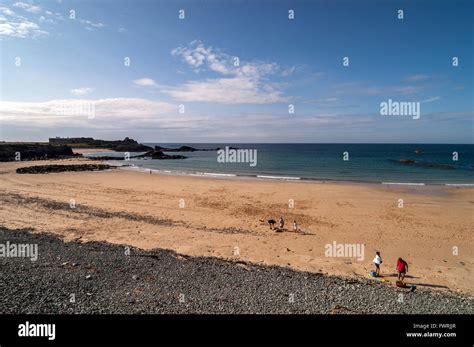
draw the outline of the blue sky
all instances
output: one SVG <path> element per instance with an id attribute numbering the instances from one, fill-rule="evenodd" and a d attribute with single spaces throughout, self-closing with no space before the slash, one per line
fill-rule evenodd
<path id="1" fill-rule="evenodd" d="M 141 1 L 105 0 L 87 1 L 24 1 L 4 1 L 0 4 L 1 76 L 0 139 L 5 140 L 43 140 L 55 136 L 92 136 L 111 140 L 128 136 L 143 142 L 328 142 L 474 143 L 473 120 L 473 1 L 287 1 Z M 421 117 L 418 121 L 406 116 L 384 116 L 380 114 L 380 103 L 389 99 L 402 102 L 420 102 Z M 60 113 L 57 109 L 77 109 L 80 104 L 94 105 L 93 116 L 86 116 L 80 112 Z M 295 19 L 288 19 L 288 10 L 295 10 Z M 452 57 L 459 57 L 459 66 L 452 66 Z M 185 10 L 185 19 L 178 19 L 180 9 Z M 400 9 L 404 11 L 403 20 L 396 18 Z M 349 57 L 349 66 L 343 66 L 343 57 Z M 126 57 L 130 57 L 130 66 L 123 65 Z M 289 104 L 294 105 L 294 114 L 288 112 Z M 75 19 L 70 19 L 70 10 L 75 10 Z M 184 105 L 184 113 L 179 113 L 180 105 Z"/>

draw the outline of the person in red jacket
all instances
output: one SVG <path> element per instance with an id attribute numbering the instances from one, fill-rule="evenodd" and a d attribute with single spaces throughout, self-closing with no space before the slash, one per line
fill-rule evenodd
<path id="1" fill-rule="evenodd" d="M 408 273 L 408 266 L 407 262 L 402 259 L 403 258 L 398 258 L 397 262 L 396 269 L 398 272 L 398 280 L 402 281 L 402 283 L 405 277 L 407 271 Z"/>

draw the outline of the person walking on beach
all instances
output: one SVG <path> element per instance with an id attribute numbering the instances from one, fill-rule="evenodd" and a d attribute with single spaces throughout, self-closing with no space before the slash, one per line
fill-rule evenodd
<path id="1" fill-rule="evenodd" d="M 279 220 L 279 228 L 282 229 L 283 229 L 284 225 L 284 220 L 282 216 L 281 216 Z"/>
<path id="2" fill-rule="evenodd" d="M 277 222 L 273 219 L 271 219 L 269 220 L 268 221 L 269 224 L 270 226 L 271 231 L 274 227 L 276 223 Z"/>
<path id="3" fill-rule="evenodd" d="M 293 228 L 294 232 L 298 232 L 298 225 L 295 219 L 293 223 Z"/>
<path id="4" fill-rule="evenodd" d="M 374 260 L 373 258 L 373 262 L 376 268 L 376 271 L 375 271 L 378 278 L 380 275 L 380 266 L 382 262 L 382 260 L 380 256 L 380 252 L 378 251 L 377 250 Z"/>
<path id="5" fill-rule="evenodd" d="M 407 271 L 408 273 L 408 265 L 406 261 L 401 258 L 398 258 L 397 262 L 396 269 L 398 273 L 398 280 L 402 282 L 403 282 L 406 274 Z"/>

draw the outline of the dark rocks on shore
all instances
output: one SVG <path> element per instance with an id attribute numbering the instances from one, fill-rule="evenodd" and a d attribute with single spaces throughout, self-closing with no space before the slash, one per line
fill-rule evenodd
<path id="1" fill-rule="evenodd" d="M 400 159 L 399 162 L 405 164 L 412 164 L 417 162 L 415 160 L 407 159 Z"/>
<path id="2" fill-rule="evenodd" d="M 228 149 L 231 150 L 238 150 L 238 148 L 230 146 L 228 146 Z M 221 148 L 219 147 L 215 150 L 221 150 Z"/>
<path id="3" fill-rule="evenodd" d="M 161 160 L 174 159 L 185 159 L 188 157 L 181 155 L 169 155 L 164 153 L 160 150 L 152 150 L 140 155 L 133 156 L 133 158 L 148 158 Z"/>
<path id="4" fill-rule="evenodd" d="M 21 174 L 40 174 L 53 173 L 73 171 L 98 171 L 112 169 L 116 167 L 104 164 L 77 164 L 75 165 L 41 165 L 33 166 L 18 168 L 16 169 L 16 173 Z"/>
<path id="5" fill-rule="evenodd" d="M 87 159 L 92 160 L 100 161 L 111 160 L 125 160 L 125 157 L 107 156 L 89 156 L 91 157 L 87 157 Z M 136 156 L 130 156 L 130 158 L 134 158 Z"/>
<path id="6" fill-rule="evenodd" d="M 200 149 L 192 148 L 194 147 L 185 146 L 181 146 L 177 148 L 167 148 L 159 146 L 155 146 L 155 151 L 159 151 L 174 152 L 189 152 L 200 151 Z"/>
<path id="7" fill-rule="evenodd" d="M 455 166 L 449 164 L 437 163 L 428 162 L 415 160 L 411 159 L 401 159 L 397 162 L 404 164 L 413 164 L 422 167 L 431 168 L 450 169 L 455 169 Z"/>
<path id="8" fill-rule="evenodd" d="M 186 152 L 205 151 L 216 151 L 220 149 L 221 148 L 213 148 L 199 149 L 188 146 L 182 146 L 175 148 L 168 148 L 159 146 L 155 146 L 155 150 L 157 151 L 172 152 Z M 232 149 L 233 149 L 233 147 L 229 147 Z"/>
<path id="9" fill-rule="evenodd" d="M 56 145 L 37 143 L 14 144 L 4 143 L 0 145 L 0 162 L 5 162 L 19 160 L 19 161 L 32 160 L 61 159 L 75 157 L 81 155 L 74 155 L 71 147 L 64 145 Z"/>
<path id="10" fill-rule="evenodd" d="M 0 277 L 0 313 L 5 314 L 179 314 L 219 313 L 224 314 L 292 314 L 471 314 L 473 309 L 473 300 L 469 296 L 418 289 L 413 292 L 363 279 L 347 279 L 315 273 L 302 272 L 283 267 L 257 265 L 236 259 L 231 261 L 208 257 L 192 257 L 161 249 L 146 251 L 130 247 L 127 255 L 125 245 L 113 245 L 102 242 L 64 242 L 53 235 L 39 234 L 24 230 L 10 230 L 0 227 L 0 243 L 38 244 L 38 260 L 33 262 L 28 258 L 0 258 L 2 273 Z M 403 303 L 398 302 L 403 293 Z M 71 302 L 72 293 L 75 299 Z"/>
<path id="11" fill-rule="evenodd" d="M 445 169 L 455 169 L 455 167 L 454 166 L 449 164 L 435 163 L 426 163 L 425 167 L 426 166 L 429 167 Z"/>
<path id="12" fill-rule="evenodd" d="M 161 151 L 154 150 L 149 152 L 144 155 L 146 157 L 150 157 L 153 159 L 161 159 L 159 160 L 168 159 L 185 159 L 188 157 L 181 155 L 168 155 L 164 153 Z"/>
<path id="13" fill-rule="evenodd" d="M 217 151 L 221 149 L 220 147 L 215 148 L 211 148 L 199 149 L 188 146 L 182 146 L 175 148 L 168 148 L 159 146 L 155 146 L 155 150 L 157 151 L 172 152 L 186 152 L 205 151 Z M 237 150 L 238 148 L 230 146 L 228 148 L 232 150 Z"/>
<path id="14" fill-rule="evenodd" d="M 143 154 L 133 155 L 129 157 L 130 159 L 135 158 L 147 158 L 163 160 L 168 159 L 185 159 L 188 157 L 181 155 L 170 155 L 166 154 L 159 150 L 152 150 Z M 89 157 L 89 159 L 96 160 L 126 160 L 125 156 L 120 157 L 112 156 L 98 156 L 94 157 Z"/>

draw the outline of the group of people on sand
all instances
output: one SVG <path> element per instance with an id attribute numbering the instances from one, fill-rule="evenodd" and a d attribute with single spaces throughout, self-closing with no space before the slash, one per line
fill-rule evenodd
<path id="1" fill-rule="evenodd" d="M 398 282 L 399 280 L 402 284 L 404 283 L 404 279 L 408 270 L 408 263 L 404 260 L 402 258 L 398 258 L 396 265 L 396 270 L 398 273 Z M 374 260 L 373 258 L 373 262 L 375 266 L 375 271 L 376 277 L 380 277 L 380 267 L 382 263 L 382 259 L 379 251 L 377 251 Z"/>
<path id="2" fill-rule="evenodd" d="M 279 226 L 278 228 L 275 228 L 276 221 L 273 219 L 269 219 L 268 222 L 271 230 L 282 231 L 284 231 L 285 220 L 284 219 L 281 215 L 278 222 Z M 299 227 L 295 219 L 293 222 L 293 230 L 294 232 L 298 232 L 299 231 Z"/>

